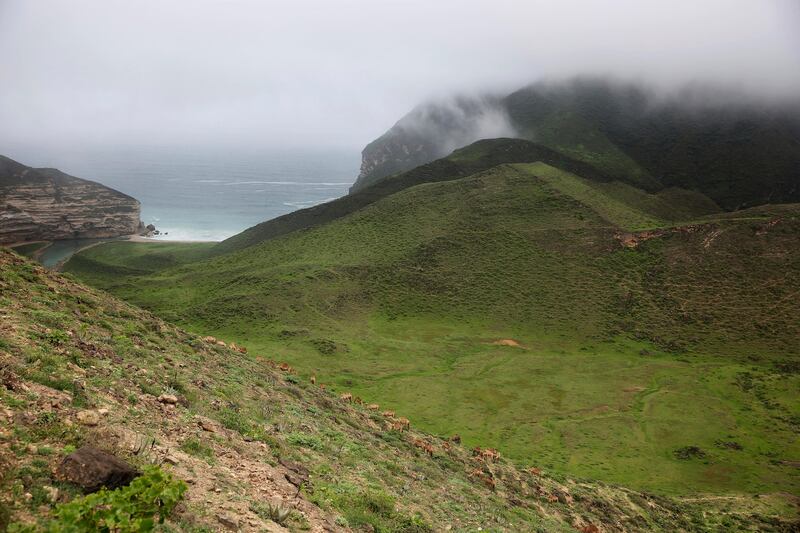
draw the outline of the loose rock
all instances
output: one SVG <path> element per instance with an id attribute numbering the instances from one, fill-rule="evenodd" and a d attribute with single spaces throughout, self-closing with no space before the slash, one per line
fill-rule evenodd
<path id="1" fill-rule="evenodd" d="M 83 411 L 77 413 L 76 418 L 79 423 L 88 426 L 95 426 L 99 424 L 100 420 L 100 415 L 98 412 L 91 410 Z"/>
<path id="2" fill-rule="evenodd" d="M 178 403 L 178 398 L 173 395 L 163 394 L 158 397 L 158 401 L 162 403 L 167 404 L 174 405 Z"/>
<path id="3" fill-rule="evenodd" d="M 239 523 L 237 519 L 229 515 L 218 514 L 216 517 L 219 523 L 231 530 L 238 530 L 239 526 Z"/>
<path id="4" fill-rule="evenodd" d="M 134 468 L 124 461 L 99 449 L 89 446 L 85 446 L 66 456 L 56 470 L 56 476 L 60 479 L 77 484 L 89 492 L 94 492 L 103 487 L 112 489 L 127 485 L 139 474 Z"/>

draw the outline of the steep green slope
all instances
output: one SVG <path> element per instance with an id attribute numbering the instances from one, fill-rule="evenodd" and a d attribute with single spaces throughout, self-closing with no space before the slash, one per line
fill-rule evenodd
<path id="1" fill-rule="evenodd" d="M 505 99 L 509 114 L 519 129 L 546 146 L 590 163 L 607 172 L 614 168 L 628 168 L 634 176 L 650 176 L 663 186 L 699 190 L 728 210 L 772 202 L 799 201 L 798 182 L 800 178 L 800 139 L 796 134 L 800 118 L 800 109 L 796 105 L 768 106 L 735 99 L 725 100 L 725 95 L 685 91 L 670 98 L 658 98 L 640 87 L 596 79 L 584 78 L 561 84 L 537 84 L 511 94 Z"/>
<path id="2" fill-rule="evenodd" d="M 68 271 L 194 330 L 215 332 L 281 356 L 305 372 L 412 415 L 421 426 L 438 433 L 460 432 L 468 444 L 491 443 L 522 464 L 543 464 L 560 471 L 665 492 L 761 493 L 798 490 L 798 479 L 791 463 L 800 451 L 794 438 L 798 414 L 796 365 L 800 332 L 796 288 L 800 283 L 799 206 L 780 206 L 728 216 L 706 215 L 714 206 L 700 195 L 670 191 L 651 195 L 621 183 L 587 180 L 543 164 L 502 165 L 465 178 L 411 187 L 325 225 L 277 237 L 234 253 L 137 277 L 108 277 L 103 260 L 121 250 L 132 256 L 154 252 L 146 245 L 116 243 L 85 251 L 67 264 Z M 704 459 L 683 459 L 680 450 L 693 446 L 703 449 Z M 725 448 L 724 442 L 737 442 L 742 449 Z M 694 219 L 690 224 L 677 222 L 684 214 Z"/>
<path id="3" fill-rule="evenodd" d="M 488 139 L 474 143 L 443 158 L 389 178 L 383 179 L 373 185 L 354 192 L 336 200 L 298 211 L 264 222 L 222 242 L 213 250 L 214 254 L 229 253 L 294 231 L 318 226 L 355 212 L 381 199 L 403 190 L 417 185 L 459 179 L 504 163 L 543 162 L 597 182 L 626 181 L 626 176 L 598 171 L 592 166 L 535 143 L 518 139 Z"/>

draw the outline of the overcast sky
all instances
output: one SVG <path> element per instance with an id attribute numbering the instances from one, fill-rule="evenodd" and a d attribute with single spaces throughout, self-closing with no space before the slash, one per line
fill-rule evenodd
<path id="1" fill-rule="evenodd" d="M 255 148 L 312 145 L 323 147 L 360 147 L 376 137 L 420 101 L 458 91 L 506 91 L 540 78 L 600 73 L 645 80 L 666 87 L 693 81 L 712 82 L 775 98 L 800 93 L 800 0 L 349 0 L 0 0 L 0 154 L 4 143 L 98 144 L 237 145 Z"/>

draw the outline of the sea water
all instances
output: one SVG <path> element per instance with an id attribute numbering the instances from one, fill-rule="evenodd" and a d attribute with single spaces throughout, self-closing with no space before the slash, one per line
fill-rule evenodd
<path id="1" fill-rule="evenodd" d="M 74 176 L 99 182 L 134 197 L 142 203 L 142 219 L 145 224 L 153 224 L 163 234 L 156 239 L 199 241 L 218 241 L 234 235 L 251 226 L 301 208 L 309 207 L 345 195 L 358 173 L 360 157 L 357 149 L 317 150 L 239 150 L 140 148 L 110 148 L 89 150 L 59 149 L 40 147 L 18 147 L 4 155 L 32 167 L 53 167 Z"/>

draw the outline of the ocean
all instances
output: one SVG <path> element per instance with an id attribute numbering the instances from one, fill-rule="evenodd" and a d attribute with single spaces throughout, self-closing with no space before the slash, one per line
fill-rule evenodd
<path id="1" fill-rule="evenodd" d="M 360 155 L 358 150 L 265 150 L 256 152 L 240 151 L 151 148 L 128 148 L 81 150 L 60 150 L 41 147 L 22 147 L 3 153 L 25 165 L 36 167 L 54 167 L 74 176 L 99 182 L 134 197 L 142 203 L 142 219 L 145 224 L 154 224 L 163 234 L 157 240 L 219 241 L 261 222 L 296 210 L 334 199 L 346 194 L 359 171 Z"/>

